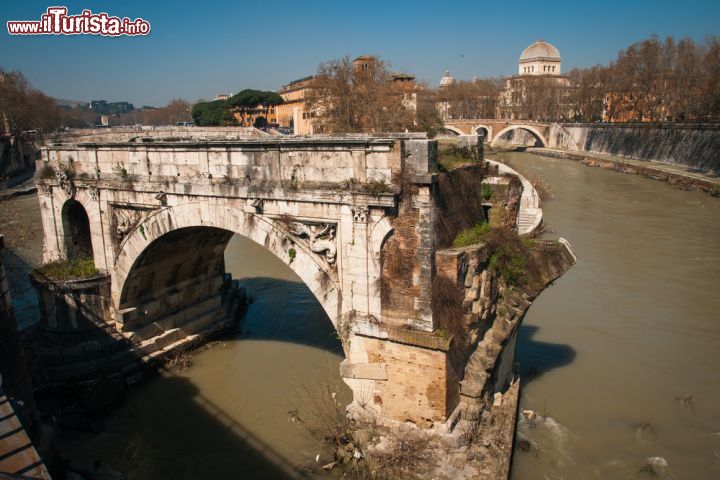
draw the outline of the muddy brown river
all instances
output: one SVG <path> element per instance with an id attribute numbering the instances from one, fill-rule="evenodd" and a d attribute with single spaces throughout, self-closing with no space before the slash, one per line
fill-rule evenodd
<path id="1" fill-rule="evenodd" d="M 526 153 L 504 153 L 503 158 L 531 176 L 546 178 L 555 196 L 543 204 L 546 222 L 572 243 L 580 261 L 536 300 L 525 318 L 518 343 L 518 358 L 523 377 L 521 407 L 543 414 L 544 420 L 521 420 L 517 433 L 531 444 L 530 450 L 515 453 L 513 479 L 627 479 L 638 478 L 707 479 L 720 477 L 720 200 L 695 192 L 686 192 L 640 177 L 587 167 L 569 160 L 546 158 Z M 110 417 L 99 434 L 63 433 L 61 450 L 77 463 L 121 471 L 127 479 L 254 478 L 283 478 L 285 471 L 313 460 L 318 450 L 314 441 L 294 422 L 289 412 L 307 407 L 303 386 L 331 383 L 342 399 L 350 400 L 337 372 L 342 353 L 332 327 L 312 295 L 287 267 L 255 244 L 236 237 L 227 249 L 227 270 L 243 280 L 255 300 L 240 331 L 214 348 L 195 355 L 192 368 L 145 383 L 129 392 L 125 406 Z"/>
<path id="2" fill-rule="evenodd" d="M 343 358 L 342 347 L 326 314 L 304 283 L 282 262 L 262 247 L 243 237 L 234 236 L 226 250 L 226 270 L 241 280 L 253 302 L 237 332 L 213 347 L 192 356 L 192 366 L 149 381 L 129 391 L 124 405 L 104 422 L 100 435 L 65 431 L 59 441 L 63 453 L 79 471 L 97 466 L 120 473 L 129 480 L 221 478 L 266 479 L 291 478 L 294 471 L 314 462 L 319 450 L 318 444 L 295 419 L 312 410 L 313 396 L 307 391 L 318 391 L 328 385 L 340 402 L 349 403 L 353 397 L 339 376 L 339 364 Z"/>
<path id="3" fill-rule="evenodd" d="M 517 351 L 523 377 L 521 407 L 547 414 L 546 421 L 521 421 L 518 432 L 534 445 L 529 452 L 516 451 L 513 479 L 617 479 L 640 478 L 696 479 L 720 478 L 720 200 L 701 193 L 680 191 L 660 182 L 590 167 L 569 160 L 555 159 L 524 153 L 502 153 L 501 157 L 531 177 L 544 177 L 552 187 L 554 198 L 543 203 L 545 219 L 558 234 L 570 240 L 580 261 L 534 302 L 522 325 Z"/>

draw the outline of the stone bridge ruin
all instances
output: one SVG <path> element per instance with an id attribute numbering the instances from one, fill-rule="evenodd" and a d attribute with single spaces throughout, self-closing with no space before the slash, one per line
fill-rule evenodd
<path id="1" fill-rule="evenodd" d="M 498 309 L 502 281 L 489 267 L 491 253 L 485 244 L 453 250 L 450 243 L 456 232 L 486 219 L 482 184 L 489 168 L 481 162 L 456 172 L 438 174 L 436 141 L 411 135 L 381 137 L 361 136 L 293 138 L 178 138 L 144 137 L 49 144 L 42 149 L 36 173 L 45 238 L 44 257 L 46 262 L 91 256 L 100 274 L 92 278 L 65 282 L 61 288 L 46 279 L 39 279 L 46 329 L 69 331 L 101 329 L 117 342 L 98 353 L 92 362 L 65 363 L 55 369 L 56 376 L 68 379 L 95 370 L 125 372 L 130 353 L 145 363 L 196 344 L 200 339 L 233 323 L 241 303 L 224 268 L 223 250 L 234 233 L 252 239 L 283 261 L 303 280 L 328 315 L 342 341 L 346 358 L 341 365 L 341 374 L 353 392 L 352 410 L 368 410 L 388 421 L 406 421 L 447 432 L 468 407 L 479 407 L 495 393 L 505 391 L 513 379 L 514 338 L 529 297 L 517 298 L 514 307 Z M 545 246 L 562 260 L 549 270 L 545 283 L 557 277 L 572 262 L 562 244 Z M 509 186 L 509 176 L 494 184 Z M 502 208 L 517 208 L 517 201 Z"/>

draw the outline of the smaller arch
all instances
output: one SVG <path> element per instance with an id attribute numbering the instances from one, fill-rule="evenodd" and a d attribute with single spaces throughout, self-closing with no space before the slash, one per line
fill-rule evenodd
<path id="1" fill-rule="evenodd" d="M 546 147 L 548 143 L 542 133 L 534 127 L 530 125 L 510 125 L 497 133 L 491 144 L 493 146 L 497 145 L 498 141 L 501 139 L 504 134 L 510 131 L 520 129 L 527 131 L 534 135 L 539 142 L 541 147 Z"/>
<path id="2" fill-rule="evenodd" d="M 443 125 L 443 127 L 439 130 L 443 131 L 444 130 L 453 133 L 457 135 L 466 135 L 463 131 L 456 127 L 449 125 Z"/>
<path id="3" fill-rule="evenodd" d="M 481 132 L 479 131 L 484 131 L 485 137 L 485 143 L 490 143 L 492 140 L 492 127 L 486 124 L 478 124 L 478 125 L 473 126 L 472 131 L 479 134 Z"/>
<path id="4" fill-rule="evenodd" d="M 370 233 L 372 258 L 376 265 L 379 266 L 379 261 L 382 247 L 389 236 L 394 230 L 394 228 L 388 217 L 383 217 L 371 227 L 371 233 Z"/>
<path id="5" fill-rule="evenodd" d="M 65 258 L 70 260 L 78 258 L 89 257 L 93 257 L 93 251 L 89 217 L 85 208 L 79 201 L 73 199 L 69 199 L 63 204 L 61 213 L 65 252 Z"/>

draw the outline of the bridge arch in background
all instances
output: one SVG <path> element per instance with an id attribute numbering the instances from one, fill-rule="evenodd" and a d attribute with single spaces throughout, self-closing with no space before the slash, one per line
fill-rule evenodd
<path id="1" fill-rule="evenodd" d="M 491 143 L 494 147 L 499 141 L 503 135 L 511 131 L 520 129 L 529 132 L 540 142 L 540 146 L 545 147 L 549 144 L 541 132 L 531 125 L 526 125 L 522 124 L 520 125 L 511 125 L 503 129 L 495 135 L 495 137 Z"/>

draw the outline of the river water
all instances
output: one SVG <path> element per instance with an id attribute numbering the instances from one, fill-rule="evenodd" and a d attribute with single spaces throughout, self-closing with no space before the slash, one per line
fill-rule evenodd
<path id="1" fill-rule="evenodd" d="M 697 192 L 680 191 L 660 182 L 582 165 L 573 161 L 512 152 L 498 155 L 529 177 L 543 178 L 549 182 L 555 197 L 543 203 L 545 222 L 571 243 L 580 261 L 535 301 L 525 317 L 516 348 L 523 377 L 521 407 L 546 414 L 546 421 L 521 419 L 518 431 L 534 445 L 529 452 L 516 451 L 513 469 L 513 479 L 611 479 L 648 478 L 705 479 L 720 478 L 720 200 Z"/>
<path id="2" fill-rule="evenodd" d="M 123 407 L 103 421 L 100 435 L 65 431 L 59 439 L 62 453 L 79 472 L 89 468 L 121 472 L 128 480 L 221 478 L 265 479 L 288 478 L 293 470 L 314 462 L 319 451 L 317 443 L 293 418 L 295 409 L 301 420 L 312 408 L 313 396 L 308 390 L 317 392 L 327 384 L 342 404 L 351 402 L 351 393 L 339 377 L 339 364 L 343 357 L 341 345 L 330 322 L 319 303 L 301 280 L 282 262 L 262 247 L 242 237 L 234 236 L 226 250 L 226 270 L 241 280 L 253 302 L 237 332 L 213 347 L 192 356 L 192 367 L 162 376 L 129 391 Z"/>
<path id="3" fill-rule="evenodd" d="M 544 177 L 551 185 L 555 197 L 543 203 L 546 223 L 570 240 L 579 258 L 578 263 L 535 301 L 523 322 L 517 349 L 523 377 L 521 407 L 542 413 L 546 420 L 521 420 L 517 432 L 534 446 L 527 452 L 516 452 L 512 477 L 517 480 L 552 479 L 627 479 L 634 478 L 705 479 L 720 477 L 720 200 L 699 193 L 679 191 L 661 182 L 589 167 L 568 160 L 545 158 L 527 153 L 505 153 L 501 156 L 531 177 Z M 64 432 L 60 438 L 62 452 L 77 464 L 121 471 L 128 479 L 283 478 L 285 471 L 315 459 L 317 444 L 292 420 L 291 411 L 309 407 L 303 387 L 330 383 L 344 402 L 351 396 L 338 377 L 341 348 L 331 324 L 310 292 L 284 264 L 252 242 L 235 237 L 226 250 L 227 270 L 243 280 L 254 301 L 240 330 L 220 344 L 193 357 L 193 367 L 146 383 L 129 392 L 124 406 L 105 421 L 99 434 Z"/>

